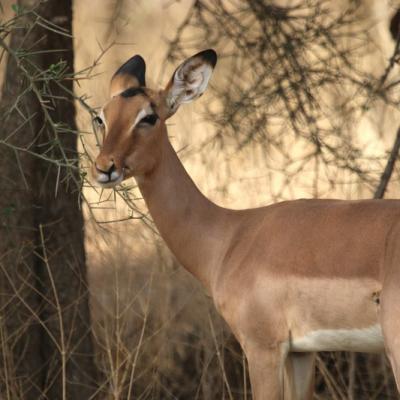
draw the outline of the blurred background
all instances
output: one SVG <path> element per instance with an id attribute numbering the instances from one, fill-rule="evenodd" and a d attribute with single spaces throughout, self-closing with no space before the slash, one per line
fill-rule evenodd
<path id="1" fill-rule="evenodd" d="M 297 198 L 333 198 L 350 199 L 399 197 L 399 167 L 391 165 L 384 175 L 388 160 L 397 158 L 399 111 L 400 1 L 388 0 L 62 0 L 1 0 L 1 101 L 0 163 L 3 173 L 0 183 L 1 240 L 0 399 L 251 399 L 245 356 L 198 282 L 179 266 L 159 236 L 133 179 L 116 189 L 100 189 L 91 182 L 89 168 L 101 141 L 93 132 L 91 119 L 107 100 L 110 78 L 122 63 L 135 54 L 142 54 L 147 64 L 147 86 L 163 88 L 176 67 L 189 55 L 213 47 L 220 57 L 208 90 L 200 100 L 182 107 L 168 124 L 170 138 L 184 165 L 203 193 L 218 204 L 230 208 L 256 207 Z M 380 399 L 399 398 L 385 356 L 328 353 L 319 355 L 315 399 Z"/>

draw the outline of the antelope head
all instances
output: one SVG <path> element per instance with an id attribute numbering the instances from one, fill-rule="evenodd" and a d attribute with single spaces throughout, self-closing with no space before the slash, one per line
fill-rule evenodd
<path id="1" fill-rule="evenodd" d="M 93 165 L 92 171 L 94 179 L 103 187 L 113 187 L 129 177 L 138 177 L 148 174 L 156 167 L 158 158 L 161 152 L 162 135 L 167 135 L 166 120 L 174 114 L 181 104 L 190 102 L 203 94 L 206 88 L 217 60 L 216 52 L 210 49 L 198 53 L 183 62 L 175 71 L 165 89 L 155 90 L 146 87 L 145 80 L 146 66 L 142 56 L 136 55 L 123 64 L 112 77 L 110 88 L 110 98 L 93 121 L 96 130 L 104 138 L 100 152 Z"/>

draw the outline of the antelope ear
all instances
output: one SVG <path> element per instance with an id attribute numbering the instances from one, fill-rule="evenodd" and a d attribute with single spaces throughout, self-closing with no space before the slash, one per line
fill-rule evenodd
<path id="1" fill-rule="evenodd" d="M 166 103 L 168 110 L 168 117 L 174 114 L 181 104 L 190 102 L 201 96 L 206 89 L 210 78 L 217 61 L 217 54 L 212 48 L 198 53 L 184 61 L 175 71 L 165 90 L 166 97 Z"/>
<path id="2" fill-rule="evenodd" d="M 111 97 L 115 96 L 120 93 L 129 88 L 136 87 L 145 86 L 145 79 L 146 65 L 144 59 L 139 55 L 135 55 L 127 61 L 116 71 L 111 80 L 110 91 Z"/>

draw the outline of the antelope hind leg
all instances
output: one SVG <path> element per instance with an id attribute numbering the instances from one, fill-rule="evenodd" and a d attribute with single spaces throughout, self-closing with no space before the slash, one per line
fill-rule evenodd
<path id="1" fill-rule="evenodd" d="M 381 298 L 381 322 L 384 339 L 386 352 L 388 357 L 396 380 L 397 388 L 400 394 L 400 279 L 399 284 L 396 288 L 394 285 L 390 285 L 390 288 L 385 288 L 382 293 Z"/>
<path id="2" fill-rule="evenodd" d="M 400 250 L 399 246 L 400 228 L 400 223 L 398 223 L 392 234 L 391 238 L 388 241 L 387 252 L 385 258 L 385 266 L 384 264 L 385 275 L 382 290 L 380 296 L 379 314 L 384 340 L 385 348 L 396 380 L 397 388 L 400 394 Z"/>

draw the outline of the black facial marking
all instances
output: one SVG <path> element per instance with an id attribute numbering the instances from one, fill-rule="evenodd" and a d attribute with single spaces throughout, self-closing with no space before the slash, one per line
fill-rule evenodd
<path id="1" fill-rule="evenodd" d="M 136 96 L 136 95 L 141 94 L 146 95 L 146 93 L 144 89 L 140 87 L 136 88 L 137 87 L 132 87 L 123 91 L 120 95 L 125 98 Z"/>

